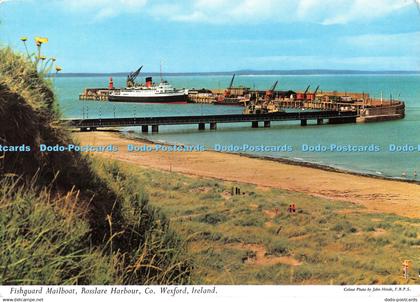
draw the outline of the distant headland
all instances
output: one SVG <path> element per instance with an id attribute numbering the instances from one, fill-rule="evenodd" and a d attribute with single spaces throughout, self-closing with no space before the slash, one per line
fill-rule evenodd
<path id="1" fill-rule="evenodd" d="M 237 75 L 414 75 L 420 75 L 420 71 L 412 70 L 382 70 L 378 71 L 358 70 L 346 70 L 324 69 L 303 69 L 301 70 L 245 70 L 227 71 L 205 72 L 165 72 L 165 76 L 209 76 L 213 75 L 216 76 L 231 75 L 234 73 Z M 125 76 L 131 72 L 127 71 L 125 72 L 110 72 L 108 73 L 104 72 L 98 73 L 92 72 L 70 73 L 61 73 L 56 76 L 61 77 L 89 77 L 112 76 Z M 160 74 L 159 72 L 146 72 L 142 75 L 152 76 L 156 76 Z"/>

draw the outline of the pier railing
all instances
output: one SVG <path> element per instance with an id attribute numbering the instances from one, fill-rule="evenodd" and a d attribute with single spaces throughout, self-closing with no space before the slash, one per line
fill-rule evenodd
<path id="1" fill-rule="evenodd" d="M 323 124 L 323 119 L 328 119 L 328 123 L 351 123 L 356 122 L 357 114 L 353 111 L 346 112 L 332 111 L 309 111 L 305 112 L 282 112 L 262 114 L 238 114 L 216 115 L 184 116 L 170 116 L 148 117 L 103 118 L 85 119 L 74 119 L 64 120 L 69 127 L 78 128 L 82 130 L 95 130 L 98 128 L 121 127 L 142 126 L 142 131 L 147 133 L 147 127 L 152 125 L 152 131 L 156 133 L 159 125 L 179 125 L 198 124 L 200 130 L 204 129 L 206 124 L 210 124 L 210 129 L 216 129 L 217 123 L 236 123 L 251 122 L 254 128 L 258 127 L 258 122 L 264 122 L 264 127 L 270 127 L 270 122 L 275 121 L 287 121 L 300 120 L 302 126 L 307 125 L 307 120 L 316 120 L 318 124 Z"/>

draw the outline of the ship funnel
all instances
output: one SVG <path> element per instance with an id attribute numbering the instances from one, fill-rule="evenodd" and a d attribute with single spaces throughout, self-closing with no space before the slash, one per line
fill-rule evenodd
<path id="1" fill-rule="evenodd" d="M 146 77 L 145 82 L 146 80 L 146 87 L 151 87 L 152 85 L 152 77 Z"/>

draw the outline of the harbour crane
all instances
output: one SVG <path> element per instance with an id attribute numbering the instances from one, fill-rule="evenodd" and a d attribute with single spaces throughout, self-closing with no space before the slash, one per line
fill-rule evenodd
<path id="1" fill-rule="evenodd" d="M 308 85 L 304 93 L 305 97 L 308 91 L 309 91 L 310 85 Z"/>
<path id="2" fill-rule="evenodd" d="M 127 77 L 127 82 L 126 80 L 127 87 L 131 87 L 135 86 L 135 81 L 136 79 L 140 73 L 140 72 L 143 67 L 143 64 L 140 68 L 135 71 L 130 73 Z"/>
<path id="3" fill-rule="evenodd" d="M 308 93 L 306 94 L 305 92 L 305 100 L 310 101 L 314 101 L 316 97 L 316 93 L 318 92 L 320 85 L 318 85 L 313 93 Z"/>
<path id="4" fill-rule="evenodd" d="M 232 78 L 228 87 L 225 91 L 224 95 L 225 97 L 229 97 L 231 94 L 231 89 L 233 85 L 235 77 L 235 74 L 233 74 Z"/>
<path id="5" fill-rule="evenodd" d="M 272 86 L 271 89 L 267 90 L 265 93 L 265 100 L 268 101 L 272 99 L 270 98 L 272 98 L 276 87 L 278 83 L 278 79 Z"/>
<path id="6" fill-rule="evenodd" d="M 245 114 L 260 114 L 273 113 L 280 112 L 281 110 L 278 105 L 273 101 L 273 97 L 276 86 L 277 88 L 278 81 L 276 81 L 269 90 L 265 91 L 264 99 L 259 98 L 256 94 L 255 98 L 249 100 L 249 103 L 244 103 L 245 108 L 243 112 Z"/>

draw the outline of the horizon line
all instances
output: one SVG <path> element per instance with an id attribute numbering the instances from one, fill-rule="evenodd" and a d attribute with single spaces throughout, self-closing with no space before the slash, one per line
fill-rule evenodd
<path id="1" fill-rule="evenodd" d="M 226 71 L 204 71 L 172 72 L 144 72 L 143 75 L 148 75 L 155 76 L 160 74 L 168 76 L 197 75 L 234 75 L 232 74 L 241 75 L 316 75 L 323 74 L 327 75 L 342 74 L 354 74 L 352 75 L 361 74 L 384 74 L 420 74 L 420 70 L 370 70 L 336 69 L 301 69 L 279 70 L 246 70 Z M 73 76 L 125 76 L 131 73 L 131 71 L 124 72 L 64 72 L 57 74 L 58 77 Z"/>

